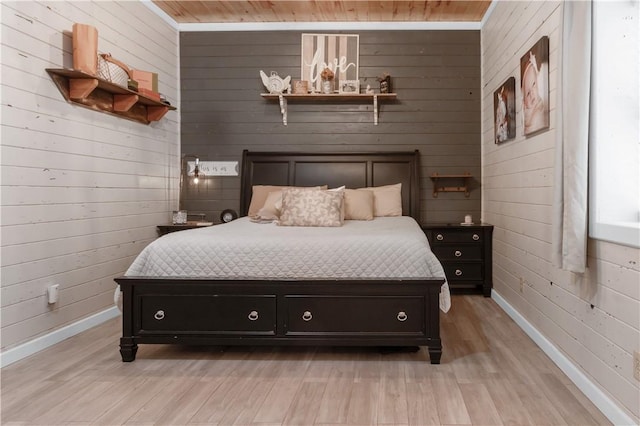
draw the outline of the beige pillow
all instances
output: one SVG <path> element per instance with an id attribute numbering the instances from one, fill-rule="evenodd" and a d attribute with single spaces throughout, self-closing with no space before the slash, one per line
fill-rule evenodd
<path id="1" fill-rule="evenodd" d="M 372 220 L 374 217 L 374 195 L 373 191 L 346 189 L 345 192 L 344 201 L 345 219 L 350 220 Z"/>
<path id="2" fill-rule="evenodd" d="M 252 188 L 252 196 L 247 215 L 251 217 L 255 216 L 258 212 L 264 205 L 267 198 L 270 192 L 278 191 L 287 188 L 294 188 L 289 186 L 258 185 L 254 185 Z M 327 185 L 323 186 L 307 187 L 304 188 L 311 189 L 327 189 Z"/>
<path id="3" fill-rule="evenodd" d="M 296 188 L 282 190 L 282 207 L 278 225 L 285 226 L 333 227 L 342 226 L 342 207 L 344 195 L 344 191 L 315 191 L 301 190 Z"/>
<path id="4" fill-rule="evenodd" d="M 264 220 L 274 220 L 279 218 L 280 212 L 282 196 L 282 190 L 269 192 L 267 197 L 262 208 L 258 210 L 256 216 L 257 216 Z"/>
<path id="5" fill-rule="evenodd" d="M 374 199 L 374 216 L 377 217 L 398 216 L 402 216 L 401 182 L 397 184 L 376 187 L 360 188 L 362 190 L 372 191 Z"/>

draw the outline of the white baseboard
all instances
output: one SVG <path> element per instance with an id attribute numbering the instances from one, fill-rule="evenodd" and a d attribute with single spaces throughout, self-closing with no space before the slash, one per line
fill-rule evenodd
<path id="1" fill-rule="evenodd" d="M 498 293 L 494 289 L 492 292 L 492 298 L 520 327 L 545 353 L 593 403 L 614 425 L 636 425 L 637 423 L 607 395 L 595 384 L 577 367 L 550 341 L 539 331 Z"/>
<path id="2" fill-rule="evenodd" d="M 28 342 L 0 353 L 0 368 L 2 368 L 38 352 L 82 332 L 120 315 L 120 311 L 115 306 L 51 332 Z"/>

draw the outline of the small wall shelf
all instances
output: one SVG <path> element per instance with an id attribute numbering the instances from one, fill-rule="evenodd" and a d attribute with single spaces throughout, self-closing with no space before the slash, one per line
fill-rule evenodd
<path id="1" fill-rule="evenodd" d="M 373 121 L 374 125 L 378 125 L 378 118 L 379 112 L 378 105 L 379 101 L 396 99 L 396 93 L 372 94 L 325 94 L 315 93 L 313 94 L 260 94 L 264 99 L 271 100 L 278 100 L 280 105 L 281 112 L 283 119 L 283 125 L 287 126 L 287 109 L 288 101 L 331 101 L 344 102 L 348 101 L 365 102 L 373 102 Z"/>
<path id="2" fill-rule="evenodd" d="M 112 114 L 124 118 L 146 124 L 162 119 L 167 112 L 176 108 L 123 87 L 78 70 L 68 69 L 45 69 L 67 101 L 94 110 Z"/>
<path id="3" fill-rule="evenodd" d="M 430 177 L 433 182 L 433 198 L 437 197 L 439 192 L 464 192 L 466 198 L 470 196 L 469 187 L 469 179 L 473 176 L 469 173 L 459 174 L 445 174 L 441 175 L 437 173 L 433 173 Z M 444 184 L 448 184 L 454 181 L 456 181 L 462 184 L 458 186 L 447 186 Z"/>

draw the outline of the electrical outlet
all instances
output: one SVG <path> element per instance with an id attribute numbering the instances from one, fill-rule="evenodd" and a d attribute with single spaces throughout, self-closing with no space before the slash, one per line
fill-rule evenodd
<path id="1" fill-rule="evenodd" d="M 633 372 L 634 378 L 638 381 L 640 381 L 640 351 L 634 351 L 633 362 Z"/>
<path id="2" fill-rule="evenodd" d="M 524 291 L 524 286 L 525 282 L 524 278 L 520 277 L 520 292 L 523 293 Z"/>

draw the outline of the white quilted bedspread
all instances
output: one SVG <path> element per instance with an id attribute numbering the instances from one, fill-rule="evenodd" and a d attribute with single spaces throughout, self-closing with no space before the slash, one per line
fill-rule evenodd
<path id="1" fill-rule="evenodd" d="M 431 251 L 426 237 L 414 219 L 406 217 L 382 217 L 369 221 L 346 221 L 342 227 L 289 227 L 254 223 L 244 217 L 226 224 L 171 233 L 159 238 L 144 249 L 126 272 L 126 276 L 150 277 L 199 277 L 268 279 L 283 278 L 393 278 L 416 277 L 446 277 L 440 263 Z M 450 306 L 449 290 L 446 281 L 441 291 L 440 308 L 446 312 Z"/>

